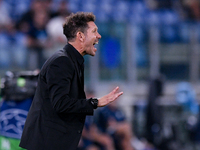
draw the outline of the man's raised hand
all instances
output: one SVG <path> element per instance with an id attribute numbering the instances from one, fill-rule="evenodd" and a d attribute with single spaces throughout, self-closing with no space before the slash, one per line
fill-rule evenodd
<path id="1" fill-rule="evenodd" d="M 124 93 L 122 92 L 118 92 L 119 88 L 118 85 L 115 89 L 108 94 L 98 99 L 98 107 L 102 107 L 105 106 L 114 101 L 120 96 Z"/>

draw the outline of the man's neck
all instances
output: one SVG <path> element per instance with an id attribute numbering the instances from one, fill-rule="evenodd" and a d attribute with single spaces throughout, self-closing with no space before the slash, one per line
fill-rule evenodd
<path id="1" fill-rule="evenodd" d="M 84 56 L 84 51 L 81 45 L 81 44 L 74 42 L 67 42 L 70 44 L 83 56 Z"/>

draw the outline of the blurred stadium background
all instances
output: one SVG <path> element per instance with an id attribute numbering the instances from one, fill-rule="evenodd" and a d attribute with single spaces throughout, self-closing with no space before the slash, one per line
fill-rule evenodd
<path id="1" fill-rule="evenodd" d="M 120 98 L 119 105 L 124 109 L 136 135 L 141 138 L 145 132 L 144 125 L 147 119 L 145 108 L 149 104 L 152 94 L 156 105 L 162 110 L 163 114 L 162 118 L 163 126 L 173 125 L 178 128 L 176 131 L 177 136 L 176 141 L 179 149 L 192 150 L 199 141 L 200 137 L 191 140 L 189 133 L 189 128 L 185 126 L 192 123 L 191 116 L 195 118 L 197 123 L 199 120 L 199 115 L 198 104 L 200 100 L 200 53 L 200 0 L 69 0 L 65 3 L 61 0 L 35 0 L 44 2 L 41 6 L 55 15 L 48 15 L 42 29 L 43 34 L 37 35 L 32 34 L 40 29 L 31 30 L 32 26 L 36 26 L 33 20 L 28 20 L 24 14 L 33 9 L 38 10 L 33 6 L 34 0 L 5 0 L 0 0 L 0 77 L 3 79 L 7 71 L 27 71 L 40 69 L 42 62 L 47 58 L 55 51 L 63 47 L 66 42 L 61 35 L 60 29 L 62 29 L 62 16 L 72 12 L 82 11 L 93 12 L 96 16 L 96 23 L 102 36 L 98 46 L 98 50 L 95 57 L 85 56 L 85 78 L 86 88 L 94 90 L 97 97 L 105 94 L 118 84 L 125 94 Z M 39 50 L 30 43 L 31 38 L 41 41 Z M 39 21 L 34 21 L 39 24 L 42 19 L 38 15 Z M 160 94 L 157 95 L 158 89 L 161 89 Z M 190 141 L 197 141 L 195 144 Z M 155 88 L 155 92 L 150 90 Z M 27 27 L 27 21 L 29 26 Z"/>

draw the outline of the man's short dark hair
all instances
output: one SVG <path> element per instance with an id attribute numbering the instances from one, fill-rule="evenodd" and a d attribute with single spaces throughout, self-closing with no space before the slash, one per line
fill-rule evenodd
<path id="1" fill-rule="evenodd" d="M 68 41 L 69 41 L 73 40 L 76 36 L 76 34 L 79 30 L 80 31 L 84 33 L 88 27 L 88 22 L 93 21 L 94 23 L 95 19 L 95 15 L 93 13 L 85 12 L 78 12 L 76 13 L 71 13 L 68 17 L 67 15 L 66 20 L 64 24 L 63 25 L 63 33 L 66 37 Z"/>

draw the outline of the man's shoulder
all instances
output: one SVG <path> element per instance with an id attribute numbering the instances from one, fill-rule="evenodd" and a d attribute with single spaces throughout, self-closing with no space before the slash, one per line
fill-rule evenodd
<path id="1" fill-rule="evenodd" d="M 42 68 L 41 71 L 45 71 L 48 67 L 49 66 L 53 64 L 53 63 L 62 59 L 63 61 L 63 59 L 67 59 L 69 62 L 70 60 L 67 54 L 64 50 L 59 50 L 55 52 L 51 57 L 47 59 Z"/>
<path id="2" fill-rule="evenodd" d="M 66 51 L 62 50 L 59 50 L 55 52 L 51 57 L 47 59 L 46 63 L 50 63 L 54 61 L 59 58 L 64 57 L 68 58 L 68 53 L 67 55 Z"/>
<path id="3" fill-rule="evenodd" d="M 57 51 L 48 59 L 50 59 L 54 58 L 55 59 L 59 57 L 65 56 L 68 57 L 68 55 L 65 50 L 62 49 Z"/>

